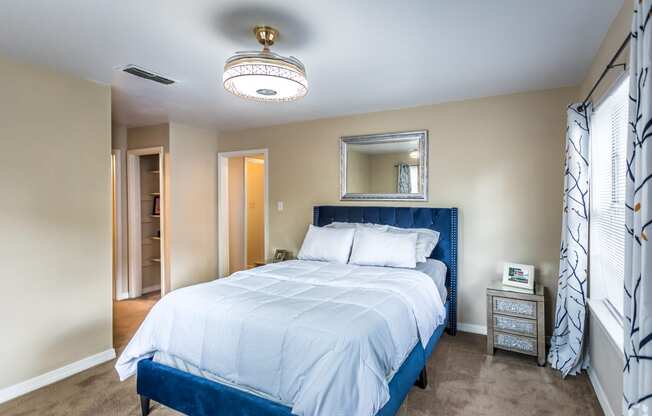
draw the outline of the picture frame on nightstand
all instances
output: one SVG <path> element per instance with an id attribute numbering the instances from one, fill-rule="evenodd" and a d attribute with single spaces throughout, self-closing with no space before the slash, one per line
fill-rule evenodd
<path id="1" fill-rule="evenodd" d="M 506 262 L 504 266 L 502 282 L 504 285 L 516 287 L 532 291 L 534 288 L 535 275 L 534 270 L 534 266 L 530 265 Z"/>

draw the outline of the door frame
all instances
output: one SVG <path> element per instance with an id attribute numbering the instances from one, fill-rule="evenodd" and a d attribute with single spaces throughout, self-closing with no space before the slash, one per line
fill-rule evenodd
<path id="1" fill-rule="evenodd" d="M 128 254 L 129 284 L 129 297 L 134 298 L 143 295 L 142 278 L 142 239 L 141 216 L 140 169 L 140 156 L 159 155 L 159 174 L 160 206 L 161 212 L 159 220 L 161 236 L 160 241 L 161 275 L 160 290 L 162 296 L 168 292 L 168 286 L 166 281 L 167 259 L 166 243 L 167 233 L 166 191 L 165 184 L 164 146 L 156 146 L 139 149 L 131 149 L 127 151 L 127 192 L 128 202 L 127 206 L 128 222 Z"/>
<path id="2" fill-rule="evenodd" d="M 218 274 L 219 278 L 228 276 L 229 266 L 229 234 L 228 230 L 229 218 L 228 191 L 228 159 L 234 157 L 245 157 L 255 155 L 263 155 L 265 167 L 264 174 L 264 248 L 265 257 L 269 255 L 269 153 L 267 148 L 258 149 L 224 152 L 218 152 L 218 234 L 219 238 L 218 253 Z M 245 244 L 244 259 L 246 265 L 246 234 L 243 237 Z"/>
<path id="3" fill-rule="evenodd" d="M 123 149 L 112 149 L 111 153 L 112 157 L 112 187 L 113 199 L 112 203 L 113 207 L 113 268 L 114 290 L 114 300 L 121 300 L 129 298 L 128 283 L 128 273 L 126 267 L 126 254 L 124 245 L 123 208 L 123 188 L 125 187 L 123 171 Z"/>

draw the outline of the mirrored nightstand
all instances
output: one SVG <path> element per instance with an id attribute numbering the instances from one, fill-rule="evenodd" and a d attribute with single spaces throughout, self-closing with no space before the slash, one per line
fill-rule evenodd
<path id="1" fill-rule="evenodd" d="M 493 355 L 496 348 L 525 354 L 537 357 L 538 366 L 545 366 L 546 353 L 545 338 L 545 312 L 544 287 L 536 283 L 533 291 L 503 285 L 500 280 L 487 286 L 487 353 Z"/>

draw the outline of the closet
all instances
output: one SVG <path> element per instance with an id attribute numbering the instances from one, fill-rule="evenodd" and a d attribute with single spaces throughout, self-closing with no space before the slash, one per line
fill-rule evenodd
<path id="1" fill-rule="evenodd" d="M 160 242 L 161 238 L 160 189 L 160 172 L 158 160 L 158 155 L 147 155 L 140 158 L 140 166 L 141 200 L 140 206 L 141 214 L 141 233 L 142 259 L 141 264 L 142 274 L 142 293 L 145 294 L 153 291 L 160 290 L 161 272 L 161 249 Z"/>
<path id="2" fill-rule="evenodd" d="M 159 291 L 163 294 L 165 290 L 165 252 L 164 247 L 165 229 L 163 147 L 129 150 L 127 156 L 128 202 L 129 281 L 129 294 L 131 298 L 137 297 L 155 291 Z"/>

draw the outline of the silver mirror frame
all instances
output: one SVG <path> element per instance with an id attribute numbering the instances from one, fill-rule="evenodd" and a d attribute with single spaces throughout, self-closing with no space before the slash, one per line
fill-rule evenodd
<path id="1" fill-rule="evenodd" d="M 349 136 L 344 136 L 340 138 L 340 200 L 381 200 L 428 201 L 428 130 L 415 131 L 377 134 Z M 352 144 L 374 144 L 407 141 L 418 140 L 419 146 L 419 165 L 420 169 L 419 176 L 421 192 L 408 194 L 394 193 L 372 194 L 374 193 L 347 193 L 347 145 Z"/>

